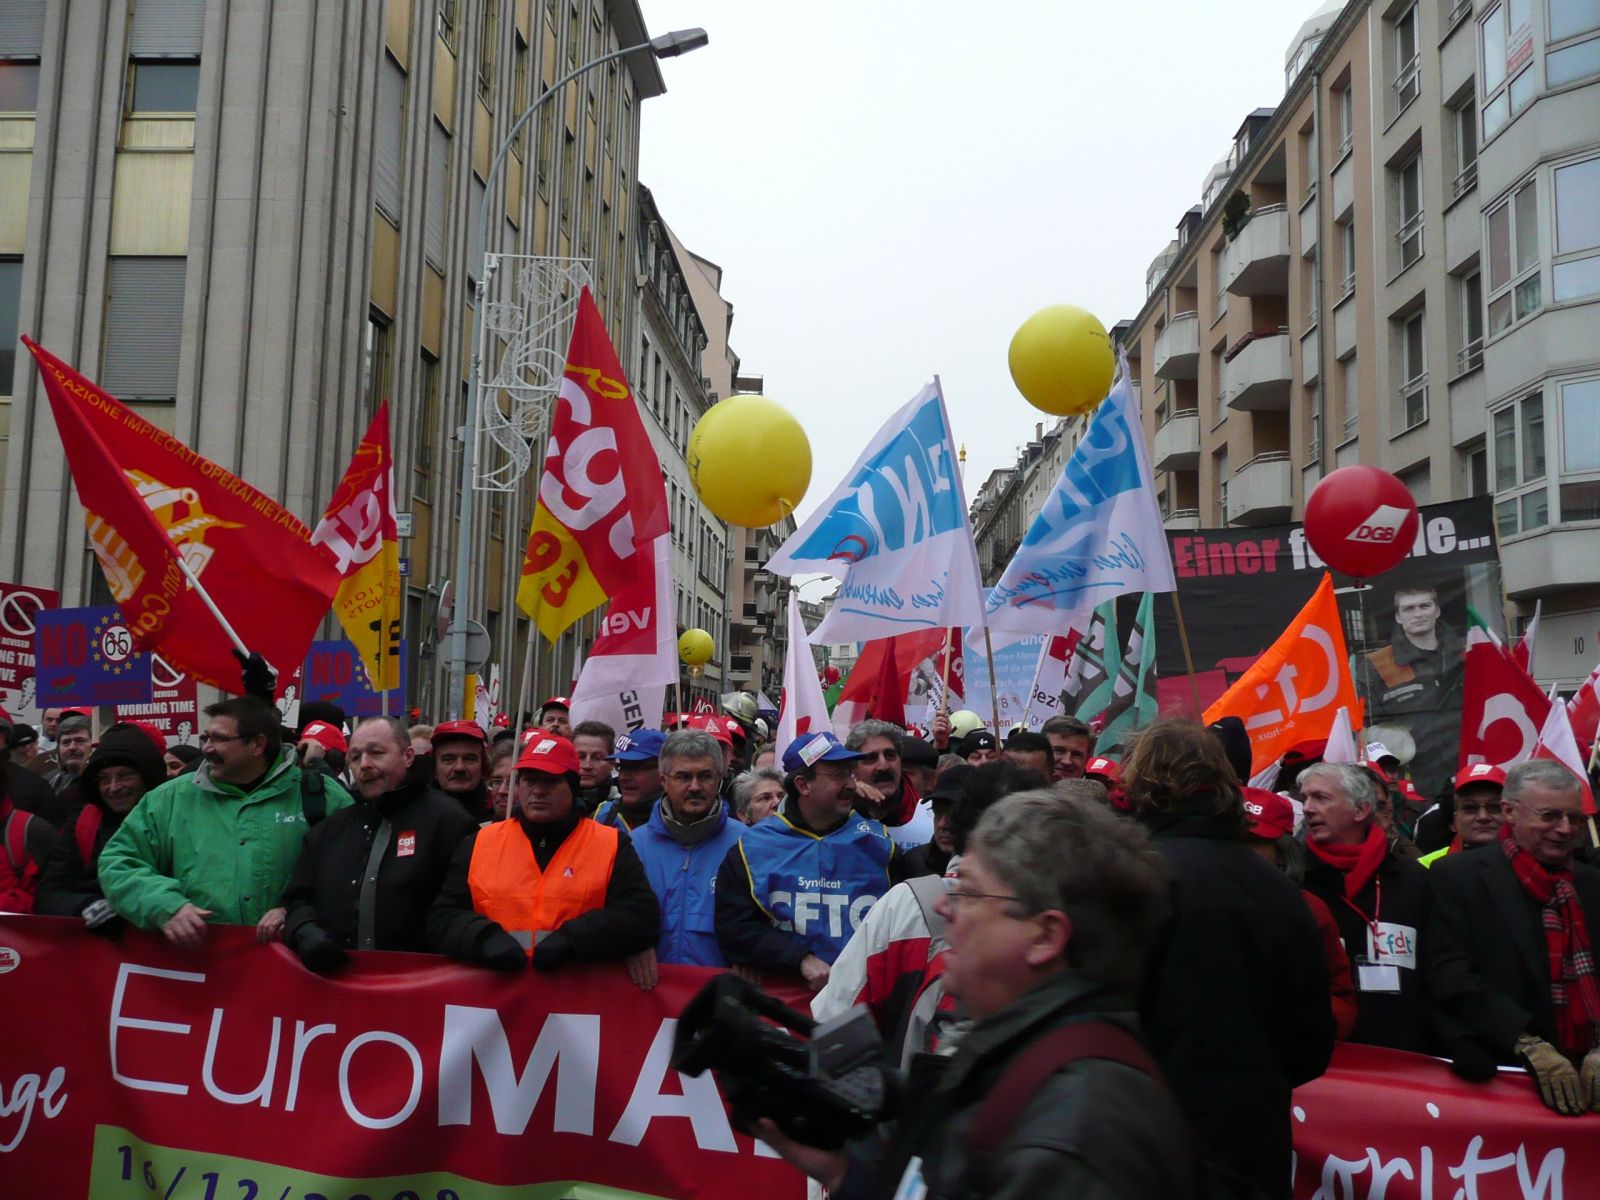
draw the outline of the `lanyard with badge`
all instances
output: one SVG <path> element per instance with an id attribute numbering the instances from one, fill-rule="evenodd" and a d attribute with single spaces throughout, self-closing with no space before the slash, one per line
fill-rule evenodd
<path id="1" fill-rule="evenodd" d="M 1346 897 L 1340 897 L 1362 920 L 1366 928 L 1366 953 L 1355 959 L 1358 987 L 1361 992 L 1397 994 L 1401 991 L 1400 968 L 1415 970 L 1417 939 L 1415 927 L 1381 921 L 1381 878 L 1376 878 L 1374 912 L 1370 917 Z"/>

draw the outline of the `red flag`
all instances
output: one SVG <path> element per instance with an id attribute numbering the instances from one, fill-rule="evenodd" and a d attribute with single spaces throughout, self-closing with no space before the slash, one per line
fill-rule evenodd
<path id="1" fill-rule="evenodd" d="M 23 340 L 38 364 L 80 502 L 85 509 L 91 543 L 113 594 L 140 650 L 158 650 L 172 664 L 229 692 L 242 692 L 241 672 L 229 641 L 178 565 L 180 554 L 248 648 L 259 653 L 277 669 L 280 695 L 302 659 L 341 579 L 327 555 L 309 544 L 309 529 L 275 501 L 149 423 L 25 336 Z"/>
<path id="2" fill-rule="evenodd" d="M 1588 780 L 1585 761 L 1580 753 L 1569 722 L 1565 705 L 1552 701 L 1530 758 L 1558 761 L 1572 772 L 1580 782 L 1583 812 L 1588 816 L 1596 815 L 1596 802 Z"/>
<path id="3" fill-rule="evenodd" d="M 1510 649 L 1511 659 L 1524 671 L 1532 675 L 1533 649 L 1540 621 L 1542 601 L 1538 601 L 1536 605 L 1535 613 L 1526 628 L 1522 636 Z"/>
<path id="4" fill-rule="evenodd" d="M 1567 704 L 1568 717 L 1576 739 L 1580 746 L 1592 745 L 1600 731 L 1600 665 L 1598 665 Z"/>
<path id="5" fill-rule="evenodd" d="M 861 651 L 841 691 L 832 715 L 833 729 L 847 732 L 851 725 L 870 716 L 902 725 L 907 721 L 906 703 L 913 669 L 931 657 L 936 657 L 934 671 L 940 670 L 945 634 L 943 628 L 909 632 L 892 638 L 872 639 L 862 644 Z M 955 656 L 958 646 L 952 645 L 953 656 L 949 674 L 959 679 L 959 667 Z"/>
<path id="6" fill-rule="evenodd" d="M 1464 669 L 1459 768 L 1485 762 L 1504 768 L 1530 756 L 1550 707 L 1550 701 L 1528 674 L 1513 661 L 1508 650 L 1483 628 L 1474 624 L 1468 632 Z"/>
<path id="7" fill-rule="evenodd" d="M 896 639 L 885 639 L 878 672 L 868 704 L 868 712 L 870 717 L 902 726 L 906 723 L 905 698 L 908 678 L 900 672 L 896 652 Z"/>

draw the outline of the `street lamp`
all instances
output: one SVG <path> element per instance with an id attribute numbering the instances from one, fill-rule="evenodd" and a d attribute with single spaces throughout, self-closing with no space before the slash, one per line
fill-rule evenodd
<path id="1" fill-rule="evenodd" d="M 489 170 L 479 214 L 480 270 L 475 286 L 475 310 L 478 316 L 467 408 L 457 526 L 458 541 L 454 576 L 457 595 L 452 623 L 449 629 L 448 701 L 447 710 L 451 719 L 459 718 L 463 709 L 466 678 L 469 617 L 472 612 L 472 551 L 474 544 L 474 481 L 477 453 L 477 430 L 481 399 L 482 345 L 485 325 L 483 317 L 487 286 L 487 234 L 496 178 L 517 136 L 546 101 L 560 93 L 566 84 L 596 67 L 631 54 L 647 52 L 658 59 L 676 57 L 707 45 L 709 38 L 704 29 L 692 28 L 667 33 L 647 41 L 607 53 L 579 66 L 555 82 L 519 116 L 500 145 Z"/>

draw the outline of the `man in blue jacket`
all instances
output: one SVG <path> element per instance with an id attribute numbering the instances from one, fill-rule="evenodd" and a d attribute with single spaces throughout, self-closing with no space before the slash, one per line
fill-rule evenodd
<path id="1" fill-rule="evenodd" d="M 658 753 L 662 793 L 647 822 L 633 829 L 630 837 L 661 905 L 661 936 L 657 947 L 628 963 L 635 982 L 647 987 L 654 983 L 655 961 L 714 967 L 728 966 L 715 935 L 715 881 L 719 865 L 747 827 L 731 819 L 719 792 L 725 763 L 720 745 L 710 734 L 696 729 L 669 734 Z"/>
<path id="2" fill-rule="evenodd" d="M 749 829 L 725 857 L 716 882 L 716 937 L 727 959 L 738 966 L 797 976 L 814 992 L 826 984 L 831 965 L 872 906 L 890 887 L 894 846 L 882 823 L 854 812 L 859 797 L 854 771 L 862 756 L 825 731 L 799 737 L 784 751 L 786 801 L 774 816 Z"/>

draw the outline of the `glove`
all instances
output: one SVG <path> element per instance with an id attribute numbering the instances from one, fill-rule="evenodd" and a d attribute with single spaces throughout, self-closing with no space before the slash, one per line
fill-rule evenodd
<path id="1" fill-rule="evenodd" d="M 81 913 L 87 929 L 92 930 L 98 929 L 117 918 L 117 914 L 106 899 L 101 898 L 85 906 Z"/>
<path id="2" fill-rule="evenodd" d="M 1498 1067 L 1494 1054 L 1484 1043 L 1472 1038 L 1464 1038 L 1450 1046 L 1451 1069 L 1459 1078 L 1471 1082 L 1486 1082 L 1496 1076 Z"/>
<path id="3" fill-rule="evenodd" d="M 320 975 L 326 975 L 348 963 L 348 953 L 322 928 L 312 925 L 303 929 L 297 938 L 295 947 L 302 963 L 309 970 Z"/>
<path id="4" fill-rule="evenodd" d="M 492 968 L 505 971 L 516 971 L 526 969 L 528 957 L 522 947 L 512 935 L 499 928 L 493 928 L 487 934 L 479 946 L 479 961 Z"/>
<path id="5" fill-rule="evenodd" d="M 1545 1106 L 1564 1115 L 1579 1115 L 1587 1110 L 1579 1073 L 1565 1057 L 1553 1045 L 1531 1034 L 1525 1034 L 1517 1040 L 1517 1055 L 1525 1061 L 1537 1084 L 1541 1099 Z"/>
<path id="6" fill-rule="evenodd" d="M 554 970 L 575 960 L 576 954 L 572 940 L 559 931 L 554 931 L 537 944 L 533 954 L 532 965 L 534 970 L 544 972 Z"/>
<path id="7" fill-rule="evenodd" d="M 246 654 L 235 647 L 231 652 L 241 665 L 244 694 L 264 700 L 268 704 L 275 704 L 275 682 L 278 674 L 257 651 Z"/>
<path id="8" fill-rule="evenodd" d="M 1589 1109 L 1600 1112 L 1600 1046 L 1589 1052 L 1582 1061 L 1580 1082 L 1582 1093 Z"/>

